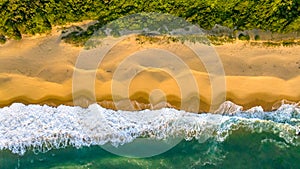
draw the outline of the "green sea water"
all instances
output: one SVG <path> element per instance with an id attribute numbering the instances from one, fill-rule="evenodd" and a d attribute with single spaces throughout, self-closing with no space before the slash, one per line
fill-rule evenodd
<path id="1" fill-rule="evenodd" d="M 110 168 L 130 169 L 135 168 L 172 168 L 176 169 L 187 168 L 226 168 L 230 169 L 235 168 L 239 169 L 244 168 L 276 168 L 280 169 L 287 168 L 300 168 L 300 147 L 288 143 L 283 139 L 277 135 L 267 132 L 254 132 L 240 128 L 230 134 L 225 141 L 221 142 L 211 139 L 201 143 L 194 139 L 190 141 L 183 140 L 177 145 L 168 151 L 159 155 L 146 158 L 137 158 L 123 157 L 110 153 L 98 146 L 76 148 L 72 147 L 51 150 L 45 153 L 34 154 L 32 151 L 28 151 L 22 156 L 6 151 L 1 151 L 0 156 L 0 169 L 13 168 L 56 168 L 54 169 L 63 168 Z M 133 151 L 139 151 L 138 149 Z"/>

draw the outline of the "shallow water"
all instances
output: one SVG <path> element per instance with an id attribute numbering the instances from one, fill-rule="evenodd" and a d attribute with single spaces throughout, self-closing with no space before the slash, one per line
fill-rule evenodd
<path id="1" fill-rule="evenodd" d="M 5 151 L 0 152 L 0 162 L 1 168 L 129 168 L 215 168 L 300 168 L 300 163 L 296 162 L 300 159 L 300 147 L 290 145 L 276 135 L 268 133 L 252 133 L 241 129 L 231 134 L 224 142 L 217 142 L 213 140 L 208 140 L 204 143 L 200 143 L 196 140 L 188 141 L 183 141 L 172 149 L 162 154 L 148 158 L 133 158 L 121 157 L 110 153 L 104 150 L 100 146 L 85 147 L 78 149 L 70 147 L 64 149 L 52 150 L 46 153 L 40 153 L 36 155 L 32 152 L 28 152 L 21 156 Z"/>
<path id="2" fill-rule="evenodd" d="M 153 111 L 148 110 L 137 112 L 115 111 L 101 108 L 97 105 L 91 106 L 87 109 L 76 107 L 61 106 L 57 108 L 45 106 L 15 104 L 0 110 L 0 168 L 300 168 L 300 163 L 297 162 L 300 157 L 300 138 L 298 137 L 300 124 L 300 110 L 298 105 L 283 105 L 275 112 L 264 112 L 259 107 L 246 111 L 239 110 L 217 114 L 196 114 L 170 109 L 164 109 Z M 117 152 L 130 157 L 119 156 L 112 153 Z M 147 139 L 147 146 L 140 142 Z M 144 158 L 131 158 L 133 156 Z M 158 152 L 163 149 L 162 154 Z"/>

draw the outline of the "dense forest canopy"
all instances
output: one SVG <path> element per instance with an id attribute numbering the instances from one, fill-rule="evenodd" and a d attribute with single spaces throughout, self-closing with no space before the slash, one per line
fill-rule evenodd
<path id="1" fill-rule="evenodd" d="M 53 25 L 61 25 L 72 22 L 76 22 L 84 20 L 98 20 L 99 22 L 81 35 L 82 38 L 85 38 L 92 34 L 94 30 L 109 22 L 124 16 L 136 13 L 145 12 L 156 12 L 167 13 L 176 16 L 181 17 L 190 22 L 196 24 L 205 29 L 211 29 L 214 25 L 219 24 L 237 30 L 261 29 L 279 33 L 288 32 L 300 31 L 300 0 L 200 0 L 108 0 L 0 0 L 0 42 L 4 42 L 6 38 L 21 39 L 23 34 L 29 34 L 33 35 L 37 33 L 44 33 L 50 30 Z"/>

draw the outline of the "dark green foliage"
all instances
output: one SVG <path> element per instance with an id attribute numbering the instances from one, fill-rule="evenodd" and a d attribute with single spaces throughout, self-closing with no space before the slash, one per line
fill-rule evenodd
<path id="1" fill-rule="evenodd" d="M 247 34 L 245 34 L 241 33 L 238 37 L 239 40 L 250 40 L 250 36 Z"/>
<path id="2" fill-rule="evenodd" d="M 284 41 L 283 40 L 282 45 L 286 47 L 290 46 L 294 46 L 297 45 L 297 42 L 291 40 L 289 41 Z"/>
<path id="3" fill-rule="evenodd" d="M 260 36 L 259 35 L 255 35 L 254 39 L 257 41 L 260 40 Z"/>
<path id="4" fill-rule="evenodd" d="M 5 36 L 0 34 L 0 44 L 4 44 L 6 41 L 6 40 Z"/>
<path id="5" fill-rule="evenodd" d="M 121 17 L 136 13 L 146 12 L 153 12 L 168 13 L 175 16 L 181 17 L 190 22 L 196 24 L 205 29 L 210 29 L 217 24 L 225 26 L 232 29 L 241 30 L 260 29 L 275 32 L 283 32 L 300 31 L 300 0 L 206 0 L 202 1 L 198 0 L 109 0 L 12 0 L 0 0 L 0 33 L 10 38 L 18 39 L 22 38 L 21 34 L 30 34 L 43 33 L 49 31 L 53 25 L 58 25 L 90 19 L 100 21 L 86 31 L 87 32 L 68 35 L 65 40 L 72 43 L 83 43 L 85 39 L 88 39 L 95 30 L 108 23 Z M 133 27 L 137 25 L 130 25 Z"/>
<path id="6" fill-rule="evenodd" d="M 86 41 L 92 36 L 90 35 L 89 35 L 87 31 L 81 32 L 80 32 L 75 31 L 70 33 L 66 36 L 63 36 L 62 39 L 67 43 L 74 44 L 76 46 L 83 46 Z"/>

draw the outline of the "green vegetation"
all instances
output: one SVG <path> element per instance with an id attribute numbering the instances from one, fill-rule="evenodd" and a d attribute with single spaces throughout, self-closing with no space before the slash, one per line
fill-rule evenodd
<path id="1" fill-rule="evenodd" d="M 235 42 L 235 38 L 233 37 L 227 36 L 223 36 L 219 37 L 221 36 L 217 36 L 209 35 L 211 36 L 207 36 L 207 37 L 209 40 L 211 44 L 216 45 L 221 45 L 227 43 L 231 43 Z"/>
<path id="2" fill-rule="evenodd" d="M 179 40 L 178 38 L 170 36 L 160 36 L 162 37 L 154 36 L 142 35 L 138 35 L 135 40 L 140 44 L 142 45 L 146 43 L 153 44 L 153 43 L 164 44 L 168 44 L 172 42 L 178 42 Z"/>
<path id="3" fill-rule="evenodd" d="M 250 36 L 247 34 L 245 34 L 241 33 L 238 37 L 239 40 L 245 40 L 249 41 L 250 40 Z"/>
<path id="4" fill-rule="evenodd" d="M 4 44 L 6 41 L 6 40 L 5 36 L 0 34 L 0 44 Z"/>
<path id="5" fill-rule="evenodd" d="M 280 46 L 287 47 L 291 47 L 300 45 L 300 40 L 296 41 L 298 40 L 285 40 L 281 41 L 259 41 L 261 42 L 257 41 L 251 41 L 249 44 L 252 46 L 270 47 L 282 47 Z"/>
<path id="6" fill-rule="evenodd" d="M 191 23 L 196 24 L 205 29 L 209 30 L 217 24 L 222 25 L 235 30 L 242 30 L 258 29 L 281 33 L 285 32 L 300 31 L 300 0 L 205 0 L 201 1 L 197 0 L 107 0 L 20 0 L 0 0 L 0 34 L 4 35 L 6 38 L 21 39 L 23 34 L 28 34 L 33 35 L 39 33 L 44 33 L 49 32 L 54 25 L 63 25 L 67 23 L 76 22 L 84 20 L 98 20 L 99 22 L 91 26 L 85 31 L 76 31 L 64 37 L 66 42 L 78 45 L 82 45 L 96 30 L 110 22 L 119 18 L 132 14 L 144 12 L 155 12 L 166 13 L 180 17 Z M 5 42 L 5 38 L 0 37 L 1 43 Z M 136 25 L 129 25 L 134 29 Z"/>
<path id="7" fill-rule="evenodd" d="M 259 35 L 255 35 L 254 39 L 257 41 L 260 40 L 260 36 Z"/>

